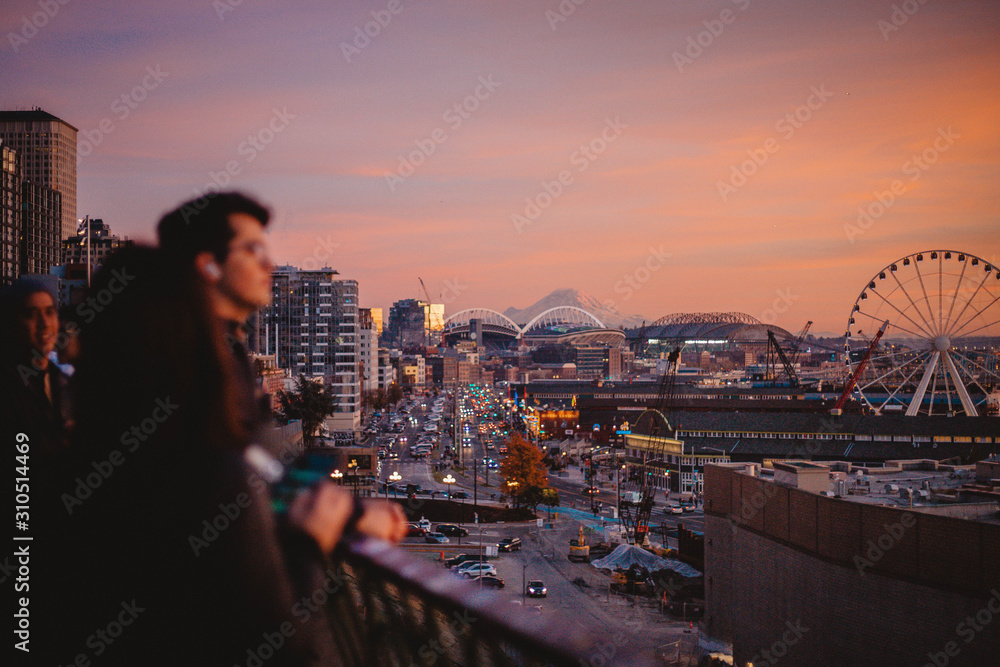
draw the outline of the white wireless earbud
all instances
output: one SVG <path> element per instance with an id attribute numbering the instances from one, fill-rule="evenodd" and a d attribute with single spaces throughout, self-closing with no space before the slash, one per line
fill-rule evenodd
<path id="1" fill-rule="evenodd" d="M 204 268 L 205 272 L 209 277 L 213 279 L 217 279 L 221 278 L 222 273 L 220 268 L 217 263 L 213 262 L 208 262 Z"/>

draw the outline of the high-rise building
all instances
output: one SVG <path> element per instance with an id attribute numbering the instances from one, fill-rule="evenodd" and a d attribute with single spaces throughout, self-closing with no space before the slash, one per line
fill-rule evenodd
<path id="1" fill-rule="evenodd" d="M 336 279 L 337 272 L 329 268 L 308 271 L 289 266 L 276 267 L 272 275 L 273 303 L 259 313 L 257 324 L 256 352 L 267 355 L 275 355 L 278 366 L 291 372 L 293 376 L 302 375 L 321 379 L 332 388 L 337 397 L 336 413 L 328 421 L 329 430 L 341 434 L 358 431 L 360 424 L 360 387 L 358 349 L 358 281 Z"/>
<path id="2" fill-rule="evenodd" d="M 413 299 L 406 299 L 395 302 L 390 309 L 388 322 L 386 328 L 386 340 L 400 349 L 438 345 L 444 326 L 444 304 L 433 304 Z"/>
<path id="3" fill-rule="evenodd" d="M 0 245 L 0 287 L 9 285 L 19 276 L 20 254 L 20 245 L 19 241 L 21 225 L 20 203 L 21 199 L 21 175 L 19 155 L 17 151 L 5 145 L 0 140 Z"/>
<path id="4" fill-rule="evenodd" d="M 28 274 L 47 274 L 52 267 L 61 263 L 60 227 L 61 195 L 57 190 L 26 180 L 21 183 L 21 211 L 19 249 L 19 275 Z"/>
<path id="5" fill-rule="evenodd" d="M 384 316 L 382 308 L 371 308 L 370 310 L 372 319 L 378 336 L 382 336 L 384 323 Z"/>
<path id="6" fill-rule="evenodd" d="M 95 272 L 103 263 L 106 257 L 117 249 L 134 245 L 134 241 L 113 235 L 108 225 L 101 219 L 91 219 L 87 217 L 80 225 L 76 234 L 62 241 L 62 263 L 68 265 L 79 265 L 86 267 L 89 262 L 91 273 Z"/>
<path id="7" fill-rule="evenodd" d="M 426 321 L 423 303 L 415 299 L 406 299 L 395 302 L 390 309 L 388 323 L 386 329 L 386 340 L 399 349 L 426 346 Z"/>
<path id="8" fill-rule="evenodd" d="M 576 373 L 578 378 L 589 378 L 615 380 L 621 377 L 621 350 L 615 347 L 601 346 L 585 346 L 576 348 Z"/>
<path id="9" fill-rule="evenodd" d="M 378 353 L 378 388 L 386 389 L 396 381 L 396 367 L 392 365 L 391 354 L 389 349 L 385 348 L 379 348 Z"/>
<path id="10" fill-rule="evenodd" d="M 6 145 L 18 151 L 21 158 L 22 179 L 42 187 L 54 189 L 60 193 L 62 206 L 58 241 L 76 234 L 77 224 L 77 128 L 38 108 L 26 111 L 0 111 L 0 137 Z"/>
<path id="11" fill-rule="evenodd" d="M 373 319 L 371 309 L 359 309 L 358 344 L 359 371 L 361 380 L 361 391 L 366 392 L 374 391 L 379 387 L 378 366 L 378 334 Z"/>
<path id="12" fill-rule="evenodd" d="M 62 200 L 58 191 L 27 179 L 24 167 L 24 153 L 8 144 L 4 138 L 0 136 L 0 161 L 2 168 L 0 183 L 0 269 L 3 286 L 9 284 L 23 274 L 46 275 L 51 267 L 59 264 L 61 257 L 60 247 Z"/>

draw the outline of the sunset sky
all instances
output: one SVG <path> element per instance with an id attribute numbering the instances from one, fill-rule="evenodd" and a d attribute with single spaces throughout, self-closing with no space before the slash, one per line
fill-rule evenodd
<path id="1" fill-rule="evenodd" d="M 158 215 L 218 180 L 258 196 L 277 213 L 271 233 L 275 262 L 310 267 L 327 265 L 360 282 L 361 305 L 387 308 L 396 299 L 420 297 L 419 276 L 452 313 L 466 307 L 524 308 L 556 288 L 573 287 L 651 320 L 674 312 L 741 311 L 797 332 L 810 319 L 816 332 L 842 332 L 853 302 L 872 275 L 899 257 L 927 249 L 955 249 L 1000 262 L 1000 2 L 954 0 L 713 0 L 575 0 L 285 2 L 224 0 L 191 2 L 65 3 L 35 31 L 29 21 L 41 11 L 35 0 L 7 0 L 0 9 L 4 35 L 0 71 L 0 109 L 40 107 L 80 128 L 78 215 L 104 218 L 116 233 L 150 241 Z M 873 215 L 859 221 L 859 206 Z"/>

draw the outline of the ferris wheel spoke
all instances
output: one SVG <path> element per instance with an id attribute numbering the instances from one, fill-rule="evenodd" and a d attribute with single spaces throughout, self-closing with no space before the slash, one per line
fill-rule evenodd
<path id="1" fill-rule="evenodd" d="M 1000 376 L 966 356 L 953 349 L 948 353 L 959 358 L 966 363 L 979 369 L 988 376 L 992 376 L 996 380 L 1000 380 Z M 968 369 L 965 369 L 970 381 L 976 385 L 985 395 L 989 393 L 986 390 L 972 374 Z"/>
<path id="2" fill-rule="evenodd" d="M 917 305 L 917 300 L 914 300 L 905 287 L 899 279 L 897 273 L 892 273 L 893 278 L 896 282 L 903 294 L 913 307 L 914 311 L 920 316 L 927 328 L 927 336 L 932 337 L 933 335 L 930 330 L 934 328 L 932 324 L 925 318 Z M 928 310 L 928 314 L 931 315 L 931 321 L 933 318 L 929 302 L 927 304 Z"/>
<path id="3" fill-rule="evenodd" d="M 895 373 L 900 373 L 902 369 L 911 364 L 917 363 L 925 356 L 931 353 L 927 351 L 907 361 L 903 365 L 892 368 L 887 372 L 874 378 L 865 385 L 864 388 L 869 387 L 876 383 L 881 383 L 883 379 L 888 377 Z M 882 359 L 888 358 L 890 357 L 882 357 Z"/>
<path id="4" fill-rule="evenodd" d="M 923 276 L 920 270 L 919 265 L 915 263 L 914 265 L 920 286 L 924 296 L 924 300 L 928 308 L 928 313 L 930 317 L 933 321 L 933 314 L 931 310 L 930 299 L 925 286 Z M 935 337 L 939 332 L 935 331 L 930 337 Z M 916 304 L 910 299 L 916 309 L 917 308 Z M 939 264 L 939 272 L 942 270 Z"/>
<path id="5" fill-rule="evenodd" d="M 961 375 L 961 371 L 956 365 L 951 355 L 946 352 L 944 356 L 948 369 L 951 374 L 953 383 L 957 394 L 967 416 L 978 416 L 978 411 L 975 404 Z"/>
<path id="6" fill-rule="evenodd" d="M 952 323 L 951 317 L 954 312 L 955 305 L 958 300 L 959 292 L 963 284 L 965 272 L 968 266 L 968 261 L 962 263 L 962 269 L 955 286 L 955 291 L 951 298 L 951 302 L 948 315 L 943 321 L 942 330 L 946 332 L 950 330 Z"/>
<path id="7" fill-rule="evenodd" d="M 893 399 L 910 380 L 918 373 L 922 370 L 923 366 L 918 366 L 908 375 L 901 381 L 893 392 L 889 395 L 887 400 Z"/>
<path id="8" fill-rule="evenodd" d="M 946 357 L 946 353 L 942 353 L 940 361 L 940 374 L 944 388 L 944 393 L 946 398 L 949 414 L 954 412 L 953 397 L 954 393 L 949 385 L 949 376 L 948 369 L 945 362 Z"/>
<path id="9" fill-rule="evenodd" d="M 938 319 L 937 321 L 942 331 L 944 326 L 943 311 L 943 277 L 944 273 L 943 268 L 943 260 L 942 258 L 940 269 L 938 273 L 938 284 L 939 282 L 938 290 L 939 312 Z"/>
<path id="10" fill-rule="evenodd" d="M 919 357 L 901 358 L 901 355 L 889 354 L 873 357 L 869 360 L 868 369 L 874 374 L 888 366 L 892 367 L 891 372 L 901 370 L 919 361 Z"/>
<path id="11" fill-rule="evenodd" d="M 967 300 L 962 310 L 956 318 L 955 321 L 956 326 L 961 320 L 966 310 L 971 306 L 979 292 L 985 284 L 990 274 L 986 274 L 973 293 Z M 955 336 L 966 325 L 962 325 L 956 332 L 951 329 L 945 334 L 950 337 Z M 995 303 L 996 299 L 992 302 Z"/>
<path id="12" fill-rule="evenodd" d="M 1000 319 L 998 319 L 983 325 L 971 331 L 963 333 L 968 336 L 987 327 L 992 326 L 1000 322 Z M 976 317 L 972 317 L 967 320 L 965 324 L 953 334 L 950 336 L 958 336 L 964 328 L 975 321 Z M 999 301 L 1000 301 L 1000 297 L 997 297 L 989 304 L 977 314 L 984 312 L 991 306 Z"/>
<path id="13" fill-rule="evenodd" d="M 893 304 L 876 292 L 872 292 L 883 299 L 889 306 L 893 308 L 901 315 L 907 319 L 924 333 L 917 333 L 901 326 L 897 323 L 892 323 L 893 327 L 919 338 L 931 338 L 930 334 L 923 330 L 921 326 L 910 318 Z M 880 319 L 868 313 L 859 310 L 858 313 L 870 318 L 874 321 L 881 323 L 885 318 Z"/>
<path id="14" fill-rule="evenodd" d="M 935 350 L 924 368 L 924 374 L 914 393 L 906 412 L 906 416 L 914 416 L 918 413 L 928 386 L 936 373 L 936 366 L 941 353 Z M 931 410 L 933 405 L 934 391 L 932 387 L 931 406 Z"/>
<path id="15" fill-rule="evenodd" d="M 934 373 L 931 384 L 931 395 L 928 403 L 927 414 L 930 415 L 934 414 L 934 408 L 938 387 L 940 381 L 939 364 L 936 364 L 934 368 Z M 918 404 L 918 413 L 920 407 Z"/>

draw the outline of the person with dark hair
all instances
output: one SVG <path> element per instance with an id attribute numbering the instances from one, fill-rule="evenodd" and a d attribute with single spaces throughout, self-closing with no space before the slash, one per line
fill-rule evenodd
<path id="1" fill-rule="evenodd" d="M 223 192 L 184 203 L 161 218 L 157 228 L 160 247 L 180 269 L 193 271 L 203 282 L 209 298 L 210 309 L 223 324 L 227 341 L 236 363 L 242 416 L 248 428 L 257 433 L 269 416 L 269 401 L 257 383 L 247 353 L 246 322 L 251 315 L 271 302 L 271 272 L 274 267 L 269 258 L 265 229 L 271 217 L 267 208 L 242 193 Z"/>
<path id="2" fill-rule="evenodd" d="M 24 432 L 36 443 L 36 452 L 57 456 L 66 446 L 68 414 L 68 378 L 50 358 L 50 354 L 55 350 L 59 335 L 59 320 L 56 297 L 43 282 L 22 277 L 0 293 L 0 398 L 0 415 L 6 430 L 12 431 L 8 442 L 13 441 L 13 433 Z"/>
<path id="3" fill-rule="evenodd" d="M 7 468 L 9 477 L 14 477 L 17 505 L 13 518 L 22 542 L 14 542 L 15 552 L 28 557 L 22 564 L 30 564 L 30 583 L 17 583 L 17 598 L 29 601 L 30 619 L 34 643 L 23 646 L 38 649 L 58 626 L 52 602 L 57 594 L 50 586 L 63 563 L 55 543 L 62 530 L 64 514 L 58 500 L 58 493 L 66 478 L 70 421 L 69 406 L 69 379 L 50 358 L 59 341 L 59 321 L 55 296 L 43 282 L 28 278 L 21 278 L 0 293 L 0 428 L 13 469 Z"/>
<path id="4" fill-rule="evenodd" d="M 88 489 L 68 486 L 60 496 L 70 520 L 63 539 L 74 563 L 65 573 L 67 629 L 59 638 L 59 664 L 71 664 L 79 653 L 94 655 L 95 632 L 115 620 L 126 626 L 113 641 L 100 641 L 100 664 L 242 665 L 271 636 L 268 665 L 337 665 L 338 651 L 323 610 L 305 616 L 294 611 L 301 597 L 330 584 L 324 560 L 345 532 L 357 531 L 398 542 L 406 528 L 401 511 L 384 505 L 356 505 L 348 492 L 328 482 L 298 495 L 284 517 L 273 513 L 268 482 L 274 468 L 254 465 L 252 434 L 241 413 L 237 371 L 203 278 L 160 250 L 139 246 L 112 254 L 92 281 L 94 293 L 106 287 L 116 271 L 135 276 L 82 332 L 81 353 L 76 373 L 78 417 L 73 449 L 78 475 Z"/>

